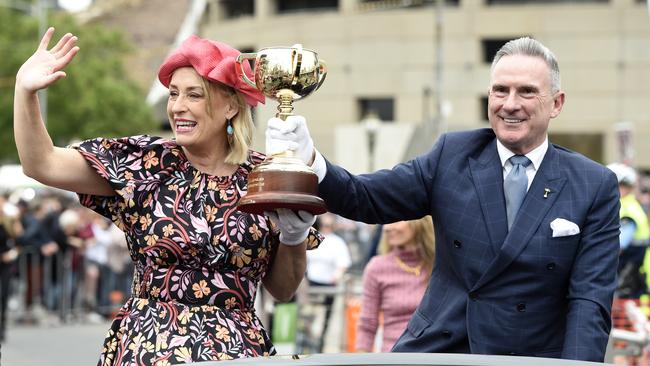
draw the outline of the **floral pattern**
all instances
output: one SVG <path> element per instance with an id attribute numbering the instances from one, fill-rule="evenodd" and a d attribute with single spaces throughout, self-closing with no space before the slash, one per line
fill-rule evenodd
<path id="1" fill-rule="evenodd" d="M 265 157 L 251 150 L 248 161 L 242 164 L 232 176 L 213 176 L 200 172 L 191 165 L 175 141 L 149 136 L 136 136 L 118 139 L 93 139 L 75 146 L 94 169 L 111 184 L 117 195 L 109 197 L 80 194 L 80 203 L 109 218 L 125 232 L 131 256 L 136 267 L 132 296 L 119 311 L 108 332 L 99 362 L 99 366 L 126 365 L 170 365 L 207 360 L 221 360 L 274 354 L 275 350 L 253 308 L 258 283 L 268 271 L 279 243 L 277 230 L 265 216 L 244 213 L 236 210 L 236 204 L 247 191 L 247 178 L 249 171 Z M 308 239 L 308 249 L 319 246 L 322 236 L 313 230 Z"/>

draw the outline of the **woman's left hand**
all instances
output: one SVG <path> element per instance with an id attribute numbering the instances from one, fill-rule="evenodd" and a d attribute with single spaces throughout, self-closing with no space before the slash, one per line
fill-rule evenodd
<path id="1" fill-rule="evenodd" d="M 22 65 L 17 73 L 16 80 L 16 87 L 32 93 L 45 88 L 53 84 L 58 80 L 66 76 L 66 74 L 63 70 L 71 61 L 80 48 L 76 46 L 77 37 L 69 33 L 65 34 L 57 43 L 55 46 L 48 50 L 48 46 L 54 34 L 54 28 L 50 27 L 46 32 L 34 54 Z"/>
<path id="2" fill-rule="evenodd" d="M 308 212 L 300 210 L 301 211 L 296 212 L 292 210 L 283 208 L 279 208 L 275 211 L 268 211 L 264 214 L 280 229 L 280 242 L 289 246 L 297 246 L 304 242 L 308 235 L 310 228 L 314 223 L 316 219 L 316 216 Z"/>

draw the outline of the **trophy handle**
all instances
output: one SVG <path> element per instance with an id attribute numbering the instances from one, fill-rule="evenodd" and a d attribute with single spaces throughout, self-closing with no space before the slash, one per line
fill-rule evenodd
<path id="1" fill-rule="evenodd" d="M 249 79 L 245 72 L 244 71 L 242 66 L 242 62 L 245 60 L 251 59 L 255 59 L 257 55 L 256 53 L 241 53 L 237 58 L 235 63 L 236 71 L 243 81 L 245 82 L 249 85 L 256 89 L 258 89 L 255 83 Z"/>
<path id="2" fill-rule="evenodd" d="M 321 59 L 321 60 L 318 61 L 318 66 L 320 70 L 319 75 L 319 80 L 317 85 L 314 91 L 319 89 L 325 80 L 327 72 L 327 69 L 325 61 Z"/>

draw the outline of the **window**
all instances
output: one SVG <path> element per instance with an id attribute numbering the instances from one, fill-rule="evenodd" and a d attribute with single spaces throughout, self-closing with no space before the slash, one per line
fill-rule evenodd
<path id="1" fill-rule="evenodd" d="M 303 0 L 277 0 L 277 13 L 286 13 L 303 11 L 324 10 L 338 10 L 339 0 L 311 0 L 307 1 Z"/>
<path id="2" fill-rule="evenodd" d="M 390 122 L 394 121 L 394 102 L 393 98 L 359 98 L 359 120 L 362 120 L 371 116 L 377 117 L 383 122 L 390 121 Z"/>
<path id="3" fill-rule="evenodd" d="M 595 161 L 600 162 L 604 162 L 604 138 L 603 134 L 597 133 L 549 133 L 549 142 L 563 146 L 580 153 Z"/>
<path id="4" fill-rule="evenodd" d="M 391 7 L 414 7 L 432 5 L 436 4 L 437 0 L 403 0 L 399 1 L 391 0 L 361 0 L 361 4 L 375 3 L 379 5 L 385 5 Z M 444 5 L 458 6 L 461 0 L 444 0 Z"/>
<path id="5" fill-rule="evenodd" d="M 516 5 L 520 4 L 522 5 L 529 4 L 552 3 L 556 3 L 554 4 L 561 3 L 606 3 L 610 0 L 486 0 L 487 5 Z"/>
<path id="6" fill-rule="evenodd" d="M 486 39 L 482 39 L 482 50 L 483 62 L 488 64 L 492 63 L 493 58 L 501 47 L 509 41 L 516 38 L 523 37 L 521 36 L 514 36 L 510 38 Z"/>
<path id="7" fill-rule="evenodd" d="M 242 16 L 250 16 L 254 15 L 254 0 L 219 0 L 217 6 L 221 6 L 221 11 L 225 19 L 236 18 Z"/>
<path id="8" fill-rule="evenodd" d="M 488 96 L 484 96 L 480 97 L 480 109 L 479 113 L 480 113 L 479 117 L 481 121 L 489 122 L 488 117 Z"/>

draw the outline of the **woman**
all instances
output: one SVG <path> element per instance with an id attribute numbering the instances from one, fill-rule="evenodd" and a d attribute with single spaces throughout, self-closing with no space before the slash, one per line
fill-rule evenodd
<path id="1" fill-rule="evenodd" d="M 379 247 L 380 255 L 373 257 L 365 268 L 363 276 L 363 290 L 362 305 L 357 334 L 356 346 L 357 352 L 371 352 L 380 322 L 380 318 L 383 317 L 383 332 L 381 346 L 381 352 L 388 352 L 406 328 L 408 321 L 419 304 L 427 285 L 432 270 L 434 258 L 434 237 L 431 216 L 426 216 L 420 220 L 404 221 L 383 225 L 383 233 Z"/>
<path id="2" fill-rule="evenodd" d="M 248 214 L 236 210 L 237 201 L 247 192 L 247 176 L 253 166 L 263 160 L 263 155 L 249 150 L 253 126 L 249 109 L 265 99 L 259 92 L 240 81 L 235 72 L 234 62 L 240 52 L 224 44 L 192 36 L 167 58 L 159 70 L 158 78 L 169 90 L 167 113 L 176 139 L 169 140 L 148 136 L 88 140 L 72 148 L 54 147 L 43 124 L 38 107 L 37 90 L 47 87 L 66 75 L 63 70 L 79 50 L 72 34 L 65 34 L 54 47 L 47 49 L 55 29 L 49 28 L 37 50 L 21 67 L 16 78 L 14 126 L 17 147 L 25 173 L 47 185 L 78 192 L 82 204 L 109 218 L 125 232 L 135 268 L 133 293 L 114 320 L 106 338 L 99 365 L 165 365 L 266 355 L 276 353 L 253 308 L 257 285 L 260 280 L 274 297 L 284 301 L 292 296 L 305 273 L 306 247 L 316 247 L 322 238 L 310 229 L 315 217 L 307 213 L 280 209 L 273 214 L 275 223 L 265 216 Z"/>

